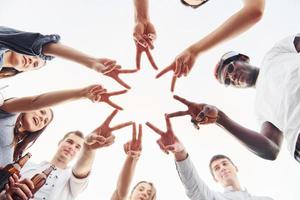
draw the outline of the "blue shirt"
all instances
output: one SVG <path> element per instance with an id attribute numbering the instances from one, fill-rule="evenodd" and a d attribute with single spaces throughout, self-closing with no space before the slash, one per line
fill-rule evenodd
<path id="1" fill-rule="evenodd" d="M 44 60 L 50 60 L 54 58 L 53 56 L 47 56 L 42 54 L 42 49 L 45 44 L 53 42 L 57 43 L 60 39 L 60 36 L 56 34 L 47 35 L 43 35 L 39 33 L 26 32 L 13 29 L 8 27 L 0 26 L 0 71 L 3 66 L 3 57 L 4 53 L 8 50 L 11 50 L 16 52 L 22 54 L 33 56 L 38 56 Z"/>

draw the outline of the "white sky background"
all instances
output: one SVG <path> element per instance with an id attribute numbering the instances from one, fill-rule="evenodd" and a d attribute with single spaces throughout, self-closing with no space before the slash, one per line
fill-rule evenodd
<path id="1" fill-rule="evenodd" d="M 84 1 L 74 0 L 10 0 L 1 2 L 0 13 L 0 24 L 23 30 L 40 32 L 46 34 L 57 33 L 61 35 L 61 42 L 95 56 L 115 59 L 125 68 L 135 68 L 135 48 L 132 36 L 134 11 L 132 0 L 107 1 L 101 0 L 88 0 Z M 210 51 L 199 57 L 190 75 L 177 81 L 175 93 L 192 101 L 209 103 L 217 106 L 238 122 L 259 131 L 253 108 L 255 92 L 253 89 L 242 90 L 226 88 L 220 85 L 213 77 L 213 68 L 222 54 L 230 50 L 240 51 L 249 55 L 254 65 L 259 65 L 265 52 L 277 41 L 290 34 L 299 33 L 300 2 L 296 0 L 273 0 L 267 2 L 265 15 L 261 22 L 245 34 Z M 248 151 L 235 139 L 215 125 L 202 126 L 199 132 L 193 128 L 188 117 L 172 119 L 174 131 L 185 145 L 200 175 L 212 189 L 222 191 L 221 187 L 214 182 L 208 170 L 208 161 L 214 154 L 223 153 L 232 158 L 240 170 L 239 175 L 241 183 L 253 194 L 270 196 L 277 200 L 297 200 L 300 195 L 298 184 L 300 179 L 299 166 L 292 158 L 284 145 L 278 159 L 272 162 L 263 160 Z M 212 0 L 202 7 L 196 10 L 182 6 L 179 0 L 150 0 L 150 17 L 157 30 L 157 40 L 152 54 L 160 69 L 171 63 L 176 56 L 189 45 L 207 34 L 240 8 L 241 0 Z M 115 117 L 112 124 L 133 120 L 142 123 L 149 120 L 165 131 L 164 113 L 187 109 L 183 105 L 173 99 L 170 90 L 171 73 L 157 80 L 153 79 L 156 74 L 144 55 L 141 69 L 138 73 L 121 77 L 133 87 L 127 94 L 111 99 L 126 109 Z M 56 58 L 41 70 L 23 74 L 5 81 L 1 80 L 0 84 L 9 83 L 8 92 L 10 96 L 26 96 L 53 90 L 82 87 L 100 82 L 110 91 L 125 89 L 111 79 L 72 62 Z M 100 124 L 114 110 L 105 104 L 94 104 L 86 100 L 82 100 L 54 107 L 55 119 L 35 145 L 29 150 L 34 154 L 32 161 L 50 160 L 56 149 L 57 142 L 64 133 L 73 130 L 80 130 L 87 134 Z M 143 152 L 138 164 L 132 185 L 141 180 L 153 181 L 157 189 L 157 199 L 188 199 L 175 169 L 172 155 L 167 156 L 160 151 L 156 143 L 158 136 L 147 127 L 143 125 Z M 131 127 L 115 132 L 117 142 L 108 148 L 99 150 L 93 168 L 88 189 L 77 199 L 109 199 L 115 188 L 120 170 L 126 157 L 122 145 L 131 138 Z"/>

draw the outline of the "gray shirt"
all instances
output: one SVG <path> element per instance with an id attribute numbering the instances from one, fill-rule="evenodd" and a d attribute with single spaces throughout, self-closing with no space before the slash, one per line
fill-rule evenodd
<path id="1" fill-rule="evenodd" d="M 14 132 L 14 128 L 18 115 L 17 113 L 9 113 L 0 109 L 0 166 L 4 166 L 8 164 L 13 162 L 13 144 Z"/>
<path id="2" fill-rule="evenodd" d="M 179 162 L 175 162 L 178 173 L 182 183 L 184 185 L 186 192 L 187 196 L 192 200 L 272 200 L 271 198 L 267 197 L 262 197 L 254 196 L 250 194 L 245 190 L 241 191 L 236 191 L 231 187 L 226 187 L 224 193 L 223 193 L 212 191 L 203 181 L 199 176 L 193 164 L 189 158 L 189 157 L 184 160 Z"/>
<path id="3" fill-rule="evenodd" d="M 3 57 L 4 53 L 8 50 L 11 50 L 16 52 L 22 54 L 33 56 L 38 56 L 42 58 L 44 60 L 50 60 L 54 57 L 50 56 L 47 56 L 42 54 L 42 49 L 45 44 L 53 42 L 57 42 L 60 40 L 60 36 L 55 34 L 49 35 L 43 35 L 39 33 L 26 32 L 13 29 L 8 27 L 0 26 L 0 71 L 3 66 Z"/>

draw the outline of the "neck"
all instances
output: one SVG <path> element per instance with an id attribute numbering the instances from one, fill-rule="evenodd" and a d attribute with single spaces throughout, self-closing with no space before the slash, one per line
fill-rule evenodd
<path id="1" fill-rule="evenodd" d="M 11 51 L 6 51 L 3 56 L 3 66 L 8 67 L 9 67 L 13 68 L 12 61 L 11 63 L 13 56 L 13 52 Z"/>
<path id="2" fill-rule="evenodd" d="M 60 169 L 65 169 L 67 167 L 68 163 L 67 161 L 61 158 L 57 155 L 56 154 L 50 162 L 52 164 L 56 167 Z"/>
<path id="3" fill-rule="evenodd" d="M 231 180 L 233 181 L 229 181 L 231 182 L 225 185 L 224 186 L 224 187 L 228 187 L 229 186 L 233 187 L 233 190 L 236 191 L 241 191 L 242 189 L 242 188 L 239 181 L 237 180 Z"/>

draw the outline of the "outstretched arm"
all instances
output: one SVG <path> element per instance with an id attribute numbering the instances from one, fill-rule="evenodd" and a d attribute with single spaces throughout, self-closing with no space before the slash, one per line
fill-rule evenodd
<path id="1" fill-rule="evenodd" d="M 113 194 L 111 198 L 111 200 L 125 200 L 127 197 L 128 192 L 129 194 L 129 189 L 133 176 L 135 172 L 136 165 L 140 156 L 142 147 L 141 148 L 142 127 L 143 126 L 139 125 L 139 134 L 137 139 L 136 136 L 136 131 L 135 124 L 133 124 L 133 136 L 132 140 L 124 144 L 124 150 L 127 155 L 125 162 L 121 170 L 121 172 L 118 179 L 117 186 L 117 187 Z"/>
<path id="2" fill-rule="evenodd" d="M 219 110 L 218 113 L 218 117 L 216 123 L 220 126 L 224 128 L 241 142 L 251 151 L 257 155 L 265 159 L 272 160 L 276 159 L 281 147 L 283 136 L 282 132 L 270 122 L 263 122 L 260 133 L 254 131 L 246 128 L 237 123 L 228 117 L 226 114 Z"/>
<path id="3" fill-rule="evenodd" d="M 218 44 L 222 42 L 232 38 L 246 31 L 247 30 L 260 20 L 263 14 L 265 4 L 265 0 L 243 0 L 244 4 L 243 8 L 233 15 L 228 19 L 220 26 L 208 35 L 199 41 L 194 44 L 190 47 L 191 51 L 196 53 L 197 55 L 203 52 L 208 50 Z"/>
<path id="4" fill-rule="evenodd" d="M 0 108 L 5 111 L 8 112 L 23 112 L 41 109 L 46 107 L 50 107 L 67 101 L 76 100 L 82 98 L 88 98 L 94 101 L 97 101 L 97 97 L 102 94 L 103 90 L 104 90 L 101 85 L 94 85 L 83 88 L 68 90 L 64 90 L 45 93 L 40 95 L 26 97 L 16 98 L 10 99 L 4 102 L 2 106 Z"/>

